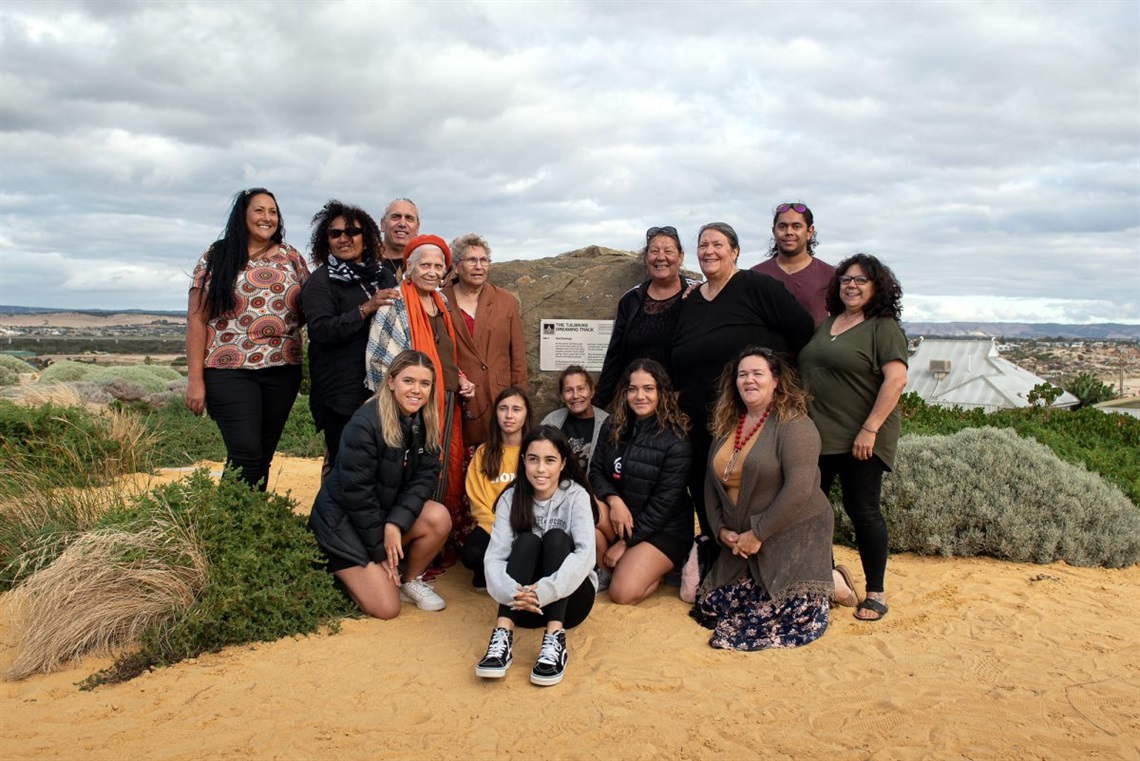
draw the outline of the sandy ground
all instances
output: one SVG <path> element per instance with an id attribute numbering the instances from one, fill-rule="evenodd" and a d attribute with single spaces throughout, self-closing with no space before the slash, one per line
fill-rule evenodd
<path id="1" fill-rule="evenodd" d="M 857 622 L 846 608 L 837 610 L 823 639 L 798 650 L 745 654 L 713 651 L 673 589 L 664 589 L 637 608 L 618 607 L 602 595 L 586 623 L 570 632 L 566 681 L 553 688 L 535 688 L 527 680 L 541 637 L 525 630 L 516 638 L 515 665 L 502 682 L 482 682 L 472 674 L 493 622 L 493 603 L 470 588 L 468 573 L 453 569 L 436 583 L 449 605 L 442 613 L 422 613 L 408 603 L 396 621 L 352 620 L 337 635 L 304 637 L 234 648 L 144 675 L 128 683 L 81 693 L 74 684 L 111 660 L 90 657 L 64 672 L 1 684 L 0 757 L 7 759 L 367 759 L 539 758 L 1118 759 L 1140 759 L 1140 616 L 1135 605 L 1140 569 L 1106 570 L 900 555 L 888 568 L 889 615 L 877 624 Z M 305 512 L 318 486 L 318 462 L 279 457 L 275 487 L 290 490 Z M 0 627 L 0 669 L 12 660 L 7 620 Z M 837 547 L 838 560 L 857 570 L 855 553 Z"/>

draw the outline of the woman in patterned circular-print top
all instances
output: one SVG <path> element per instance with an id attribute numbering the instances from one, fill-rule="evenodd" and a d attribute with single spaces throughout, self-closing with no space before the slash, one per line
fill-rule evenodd
<path id="1" fill-rule="evenodd" d="M 283 242 L 284 228 L 274 195 L 262 187 L 241 191 L 235 199 L 223 236 L 209 247 L 194 268 L 189 296 L 186 345 L 188 366 L 187 407 L 196 414 L 207 412 L 220 429 L 227 452 L 227 465 L 249 484 L 265 491 L 274 452 L 300 387 L 302 355 L 300 328 L 304 322 L 299 292 L 309 273 L 299 252 Z"/>

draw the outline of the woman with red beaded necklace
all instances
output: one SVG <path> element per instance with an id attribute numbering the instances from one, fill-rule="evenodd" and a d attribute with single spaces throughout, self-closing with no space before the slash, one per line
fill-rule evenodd
<path id="1" fill-rule="evenodd" d="M 819 434 L 807 414 L 805 395 L 796 383 L 794 372 L 770 349 L 753 346 L 744 349 L 723 372 L 710 427 L 714 439 L 706 476 L 705 499 L 711 530 L 720 547 L 719 556 L 703 581 L 692 614 L 705 627 L 715 630 L 709 642 L 713 647 L 747 651 L 801 646 L 818 638 L 826 630 L 830 598 L 834 590 L 831 563 L 831 546 L 834 518 L 830 504 L 820 488 Z"/>

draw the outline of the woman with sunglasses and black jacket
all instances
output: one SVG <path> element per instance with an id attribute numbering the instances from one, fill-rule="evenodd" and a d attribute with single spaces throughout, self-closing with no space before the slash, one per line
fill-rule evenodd
<path id="1" fill-rule="evenodd" d="M 668 373 L 671 369 L 670 356 L 674 334 L 678 323 L 683 294 L 694 282 L 679 273 L 684 254 L 677 230 L 670 226 L 648 228 L 646 242 L 639 255 L 647 270 L 647 279 L 621 297 L 609 344 L 600 374 L 594 402 L 597 406 L 608 409 L 618 389 L 618 381 L 629 363 L 636 359 L 651 359 L 660 363 Z"/>
<path id="2" fill-rule="evenodd" d="M 382 306 L 393 302 L 397 294 L 395 280 L 388 270 L 380 266 L 381 238 L 377 223 L 361 208 L 331 200 L 312 218 L 313 229 L 310 244 L 310 257 L 316 268 L 302 290 L 302 302 L 308 322 L 310 377 L 310 409 L 318 431 L 324 431 L 327 451 L 326 472 L 336 458 L 342 432 L 352 415 L 371 394 L 365 385 L 365 349 L 372 315 Z"/>

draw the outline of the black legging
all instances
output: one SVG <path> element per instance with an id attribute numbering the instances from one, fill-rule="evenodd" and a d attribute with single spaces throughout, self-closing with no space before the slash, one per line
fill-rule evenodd
<path id="1" fill-rule="evenodd" d="M 820 456 L 821 488 L 826 495 L 837 475 L 840 481 L 844 508 L 853 525 L 868 592 L 883 592 L 885 572 L 888 554 L 888 533 L 886 523 L 880 507 L 881 488 L 884 464 L 876 455 L 869 460 L 857 460 L 850 452 L 846 453 Z"/>
<path id="2" fill-rule="evenodd" d="M 574 543 L 569 534 L 561 529 L 553 529 L 546 532 L 541 538 L 530 532 L 518 536 L 513 544 L 507 565 L 507 574 L 520 584 L 532 584 L 558 570 L 573 551 Z M 588 576 L 576 590 L 568 596 L 543 606 L 544 615 L 524 611 L 512 610 L 508 605 L 500 605 L 498 615 L 510 619 L 518 626 L 526 628 L 544 628 L 549 621 L 561 621 L 565 628 L 570 629 L 584 621 L 592 609 L 596 592 Z"/>
<path id="3" fill-rule="evenodd" d="M 467 537 L 463 546 L 460 558 L 463 565 L 473 572 L 473 585 L 482 588 L 486 586 L 484 567 L 484 561 L 490 538 L 487 532 L 481 526 L 476 526 Z"/>
<path id="4" fill-rule="evenodd" d="M 265 492 L 272 459 L 300 387 L 302 372 L 300 365 L 288 365 L 255 370 L 206 368 L 204 372 L 207 412 L 219 427 L 227 452 L 227 466 L 237 469 L 241 479 Z"/>

